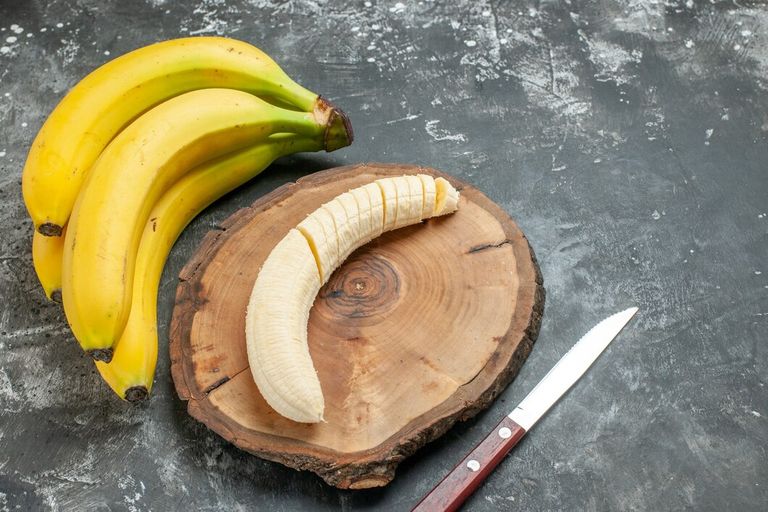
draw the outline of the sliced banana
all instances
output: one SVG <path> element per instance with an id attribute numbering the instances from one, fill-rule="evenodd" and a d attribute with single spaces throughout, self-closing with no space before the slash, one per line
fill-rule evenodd
<path id="1" fill-rule="evenodd" d="M 323 420 L 324 402 L 320 384 L 309 353 L 307 341 L 307 324 L 311 307 L 320 288 L 329 278 L 333 271 L 356 249 L 385 231 L 417 223 L 427 218 L 457 211 L 459 194 L 446 180 L 425 175 L 386 178 L 349 191 L 324 204 L 288 233 L 275 247 L 265 261 L 255 282 L 248 305 L 246 320 L 246 337 L 249 362 L 253 378 L 266 401 L 279 414 L 297 422 L 315 423 Z"/>

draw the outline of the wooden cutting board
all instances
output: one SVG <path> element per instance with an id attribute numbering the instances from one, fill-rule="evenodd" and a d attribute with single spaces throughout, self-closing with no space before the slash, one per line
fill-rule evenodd
<path id="1" fill-rule="evenodd" d="M 180 275 L 170 335 L 172 374 L 179 397 L 188 401 L 188 413 L 241 449 L 297 469 L 314 471 L 332 486 L 358 489 L 386 485 L 393 477 L 397 464 L 420 447 L 446 432 L 457 421 L 468 419 L 487 406 L 514 377 L 527 356 L 539 331 L 545 293 L 536 260 L 522 232 L 503 210 L 475 188 L 435 170 L 416 166 L 372 163 L 325 170 L 283 186 L 227 219 L 218 230 L 209 233 Z M 308 332 L 310 350 L 326 400 L 325 422 L 312 425 L 294 423 L 278 415 L 264 401 L 253 381 L 248 366 L 244 330 L 245 310 L 260 266 L 276 243 L 309 213 L 341 193 L 381 177 L 423 173 L 446 177 L 461 193 L 459 212 L 387 233 L 353 253 L 322 288 L 311 311 Z"/>

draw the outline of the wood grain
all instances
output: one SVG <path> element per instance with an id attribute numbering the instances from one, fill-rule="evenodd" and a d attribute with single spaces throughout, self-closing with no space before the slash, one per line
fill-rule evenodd
<path id="1" fill-rule="evenodd" d="M 540 325 L 544 293 L 536 261 L 523 234 L 505 212 L 476 189 L 432 169 L 392 164 L 367 164 L 326 170 L 282 187 L 236 213 L 204 239 L 196 253 L 181 273 L 170 336 L 172 373 L 179 397 L 187 401 L 190 414 L 242 449 L 295 468 L 314 471 L 329 484 L 344 488 L 365 488 L 388 484 L 399 462 L 458 421 L 469 418 L 488 405 L 512 379 L 529 352 Z M 261 264 L 285 233 L 317 207 L 341 193 L 381 177 L 421 172 L 448 178 L 462 192 L 458 213 L 388 233 L 356 251 L 320 290 L 309 319 L 309 346 L 326 401 L 325 423 L 313 425 L 297 424 L 278 415 L 265 403 L 252 380 L 247 363 L 244 333 L 245 306 Z"/>

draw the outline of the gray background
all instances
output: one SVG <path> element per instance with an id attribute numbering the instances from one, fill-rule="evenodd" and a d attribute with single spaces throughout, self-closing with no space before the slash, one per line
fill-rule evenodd
<path id="1" fill-rule="evenodd" d="M 47 2 L 2 0 L 0 4 L 0 493 L 0 510 L 407 510 L 519 401 L 578 337 L 602 317 L 636 304 L 640 315 L 577 386 L 510 455 L 467 505 L 473 510 L 765 510 L 768 499 L 768 347 L 768 182 L 767 9 L 755 1 L 630 0 L 513 2 L 248 1 L 80 0 Z M 323 167 L 374 160 L 428 164 L 471 182 L 504 207 L 527 233 L 540 261 L 548 295 L 541 335 L 520 375 L 486 413 L 457 427 L 404 463 L 390 487 L 366 492 L 335 491 L 317 478 L 242 453 L 188 417 L 174 391 L 168 370 L 167 333 L 178 272 L 207 230 L 236 210 L 282 183 Z M 353 146 L 337 153 L 288 159 L 203 213 L 182 236 L 167 264 L 159 300 L 161 350 L 154 397 L 139 408 L 119 402 L 102 382 L 69 333 L 59 306 L 46 302 L 33 273 L 30 254 L 31 225 L 21 201 L 20 174 L 27 149 L 48 112 L 79 78 L 109 58 L 160 39 L 199 34 L 224 34 L 250 41 L 274 56 L 297 81 L 337 102 L 351 115 L 358 137 Z"/>

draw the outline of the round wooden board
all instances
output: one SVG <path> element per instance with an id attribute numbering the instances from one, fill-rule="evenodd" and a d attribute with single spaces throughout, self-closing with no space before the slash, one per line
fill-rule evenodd
<path id="1" fill-rule="evenodd" d="M 330 484 L 342 488 L 368 488 L 388 484 L 399 461 L 442 434 L 457 421 L 467 419 L 488 406 L 517 373 L 538 334 L 545 294 L 535 258 L 524 235 L 506 213 L 478 190 L 434 169 L 404 165 L 370 163 L 326 170 L 287 184 L 231 216 L 218 231 L 210 232 L 181 273 L 170 335 L 172 374 L 179 397 L 188 401 L 188 413 L 243 450 L 297 469 L 313 471 Z M 278 415 L 265 403 L 251 377 L 246 354 L 244 318 L 250 292 L 261 265 L 275 244 L 310 212 L 341 193 L 381 177 L 420 173 L 446 177 L 462 193 L 457 213 L 387 233 L 353 253 L 322 288 L 311 311 L 308 333 L 310 351 L 325 395 L 325 423 L 297 424 Z"/>

